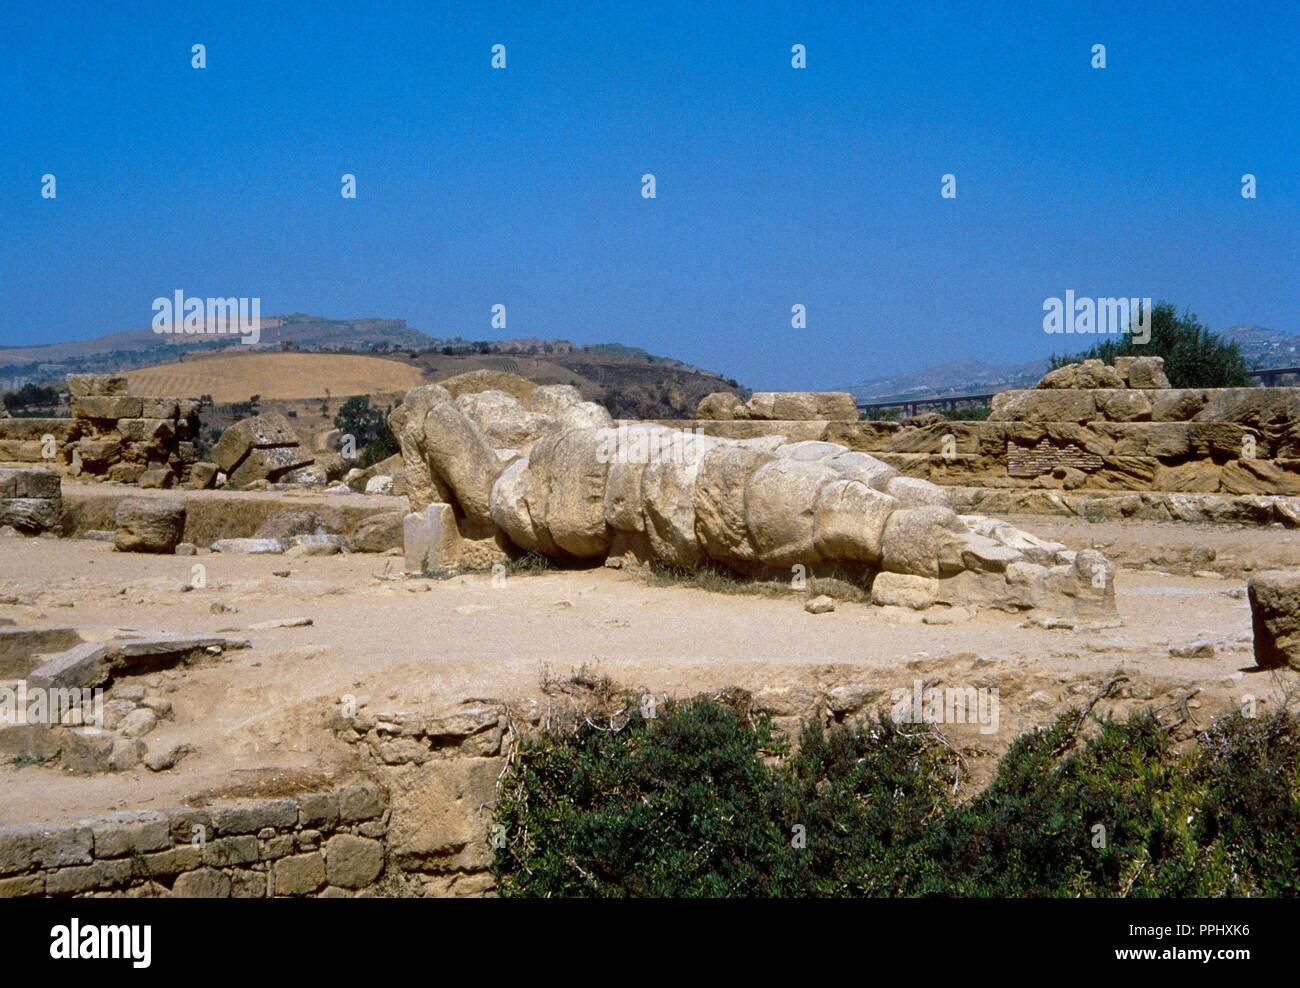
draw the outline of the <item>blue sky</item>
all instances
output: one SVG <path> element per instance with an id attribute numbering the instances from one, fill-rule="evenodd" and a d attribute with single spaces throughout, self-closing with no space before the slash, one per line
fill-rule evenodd
<path id="1" fill-rule="evenodd" d="M 532 336 L 625 342 L 722 372 L 754 387 L 826 387 L 963 357 L 1004 363 L 1045 356 L 1059 338 L 1042 333 L 1042 302 L 1051 295 L 1156 296 L 1192 308 L 1215 329 L 1247 322 L 1298 333 L 1300 5 L 1179 3 L 726 4 L 246 3 L 41 4 L 3 0 L 0 24 L 0 344 L 35 344 L 148 326 L 153 298 L 169 294 L 261 296 L 263 312 L 396 317 L 435 335 L 493 338 Z M 339 197 L 342 173 L 357 175 L 358 198 Z M 40 198 L 42 174 L 57 175 L 58 199 Z M 508 329 L 489 328 L 494 303 L 507 305 Z M 808 306 L 807 329 L 789 327 L 793 303 Z M 1244 172 L 1258 176 L 1258 199 L 1240 197 Z M 206 44 L 207 68 L 190 68 L 190 46 Z M 957 199 L 940 198 L 942 174 L 956 174 Z M 790 67 L 793 43 L 807 45 L 807 69 Z M 490 68 L 494 43 L 507 45 L 507 69 Z M 1094 43 L 1106 44 L 1107 68 L 1089 67 Z M 640 177 L 656 175 L 657 199 L 642 199 Z"/>

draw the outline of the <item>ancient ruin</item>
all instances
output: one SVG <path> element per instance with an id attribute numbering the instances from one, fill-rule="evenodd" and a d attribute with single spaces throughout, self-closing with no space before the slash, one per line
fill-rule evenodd
<path id="1" fill-rule="evenodd" d="M 406 461 L 428 475 L 411 502 L 427 513 L 435 495 L 443 499 L 474 533 L 496 532 L 518 549 L 557 558 L 604 559 L 614 565 L 654 563 L 689 571 L 712 562 L 749 575 L 844 566 L 870 585 L 877 603 L 913 606 L 977 603 L 1017 610 L 1050 605 L 1073 613 L 1109 613 L 1113 608 L 1113 568 L 1100 553 L 1048 543 L 992 518 L 956 515 L 939 485 L 906 476 L 870 455 L 829 442 L 789 442 L 779 434 L 736 441 L 648 424 L 578 425 L 593 416 L 572 389 L 537 388 L 525 403 L 501 390 L 453 397 L 433 384 L 410 393 L 392 418 Z M 448 516 L 431 521 L 441 534 L 449 531 Z"/>

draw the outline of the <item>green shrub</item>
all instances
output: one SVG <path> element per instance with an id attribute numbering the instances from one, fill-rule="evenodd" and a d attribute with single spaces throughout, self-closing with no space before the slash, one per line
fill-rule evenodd
<path id="1" fill-rule="evenodd" d="M 1187 311 L 1180 317 L 1172 303 L 1160 302 L 1152 308 L 1150 340 L 1144 344 L 1137 344 L 1128 332 L 1114 340 L 1107 339 L 1076 355 L 1051 358 L 1051 369 L 1086 359 L 1098 359 L 1112 365 L 1116 356 L 1159 356 L 1164 358 L 1164 370 L 1173 388 L 1213 388 L 1250 386 L 1249 371 L 1236 343 L 1226 341 L 1203 325 L 1193 313 Z"/>
<path id="2" fill-rule="evenodd" d="M 804 726 L 797 754 L 787 755 L 769 720 L 734 699 L 668 703 L 647 720 L 629 697 L 623 713 L 606 724 L 589 719 L 574 732 L 525 739 L 503 787 L 496 815 L 508 838 L 493 864 L 501 894 L 587 896 L 1161 896 L 1296 895 L 1300 888 L 1300 721 L 1283 713 L 1262 719 L 1225 717 L 1182 753 L 1154 717 L 1140 714 L 1123 723 L 1106 721 L 1086 743 L 1078 740 L 1079 712 L 1067 712 L 1048 728 L 1020 736 L 1003 757 L 991 785 L 967 802 L 954 806 L 951 797 L 959 757 L 928 728 L 872 718 L 851 726 Z"/>

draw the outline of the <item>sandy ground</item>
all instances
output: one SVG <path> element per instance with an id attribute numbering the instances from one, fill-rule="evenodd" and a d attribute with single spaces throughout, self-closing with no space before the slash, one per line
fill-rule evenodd
<path id="1" fill-rule="evenodd" d="M 22 626 L 65 626 L 230 634 L 253 646 L 148 681 L 173 702 L 175 715 L 146 739 L 150 745 L 186 740 L 199 750 L 171 771 L 77 777 L 55 767 L 0 765 L 0 823 L 68 818 L 93 811 L 172 804 L 203 793 L 228 793 L 303 776 L 334 779 L 354 773 L 351 748 L 335 740 L 325 726 L 330 709 L 346 694 L 375 710 L 492 698 L 525 705 L 548 702 L 542 685 L 581 669 L 625 686 L 681 696 L 736 685 L 795 705 L 809 690 L 848 685 L 885 692 L 917 681 L 998 686 L 1004 711 L 997 738 L 975 737 L 988 751 L 1003 750 L 1015 734 L 1084 699 L 1118 670 L 1131 679 L 1112 710 L 1119 715 L 1146 704 L 1183 704 L 1193 727 L 1255 695 L 1267 708 L 1283 685 L 1277 676 L 1254 669 L 1243 580 L 1125 569 L 1117 576 L 1118 623 L 1066 629 L 1024 626 L 1024 617 L 987 610 L 953 624 L 927 624 L 917 614 L 842 602 L 832 614 L 808 615 L 802 593 L 785 598 L 710 593 L 687 587 L 652 587 L 633 574 L 600 568 L 509 577 L 497 588 L 487 573 L 437 581 L 404 578 L 399 557 L 362 555 L 310 558 L 228 556 L 160 557 L 115 553 L 110 545 L 86 540 L 0 539 L 0 617 Z M 1300 565 L 1300 534 L 1272 529 L 1210 529 L 1143 523 L 1092 524 L 1039 517 L 1015 522 L 1076 547 L 1097 544 L 1128 565 L 1149 565 L 1154 557 L 1214 547 L 1233 573 L 1257 563 Z M 1173 658 L 1168 648 L 1200 637 L 1217 643 L 1212 658 Z M 311 617 L 311 626 L 250 632 L 257 621 Z M 189 589 L 194 565 L 206 567 L 206 589 Z M 1196 570 L 1215 570 L 1200 553 Z M 213 613 L 216 602 L 236 610 Z"/>

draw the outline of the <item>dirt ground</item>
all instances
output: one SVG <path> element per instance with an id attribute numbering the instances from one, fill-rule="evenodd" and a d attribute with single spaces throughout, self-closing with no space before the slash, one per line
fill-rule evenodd
<path id="1" fill-rule="evenodd" d="M 532 711 L 551 701 L 543 685 L 582 671 L 629 687 L 682 697 L 735 685 L 748 689 L 790 725 L 818 693 L 854 691 L 885 703 L 894 689 L 911 690 L 915 682 L 998 687 L 1002 712 L 996 734 L 964 732 L 971 751 L 994 758 L 1019 733 L 1086 699 L 1116 673 L 1129 677 L 1106 711 L 1120 716 L 1146 705 L 1181 711 L 1190 731 L 1254 696 L 1264 711 L 1277 702 L 1285 680 L 1255 669 L 1242 573 L 1252 568 L 1300 564 L 1300 533 L 1275 529 L 1209 529 L 1158 523 L 1104 523 L 1038 517 L 1012 519 L 1024 528 L 1079 548 L 1098 544 L 1124 567 L 1116 578 L 1119 620 L 1064 628 L 1035 626 L 1023 616 L 990 611 L 919 614 L 843 601 L 829 614 L 807 614 L 804 593 L 783 598 L 719 594 L 686 587 L 650 587 L 637 575 L 603 568 L 508 576 L 500 587 L 485 573 L 439 581 L 403 578 L 401 557 L 364 555 L 304 558 L 212 555 L 161 557 L 116 553 L 108 543 L 68 539 L 0 539 L 0 624 L 225 634 L 252 641 L 250 648 L 145 679 L 151 691 L 170 698 L 175 713 L 146 738 L 150 746 L 185 740 L 198 750 L 170 771 L 77 777 L 47 765 L 0 764 L 0 823 L 67 819 L 92 811 L 170 805 L 203 794 L 353 774 L 352 751 L 327 729 L 329 711 L 350 694 L 369 711 L 496 698 Z M 1176 659 L 1169 649 L 1203 637 L 1216 645 L 1211 656 Z M 310 617 L 311 625 L 252 631 L 257 622 Z M 195 565 L 205 567 L 206 588 L 190 588 Z"/>

